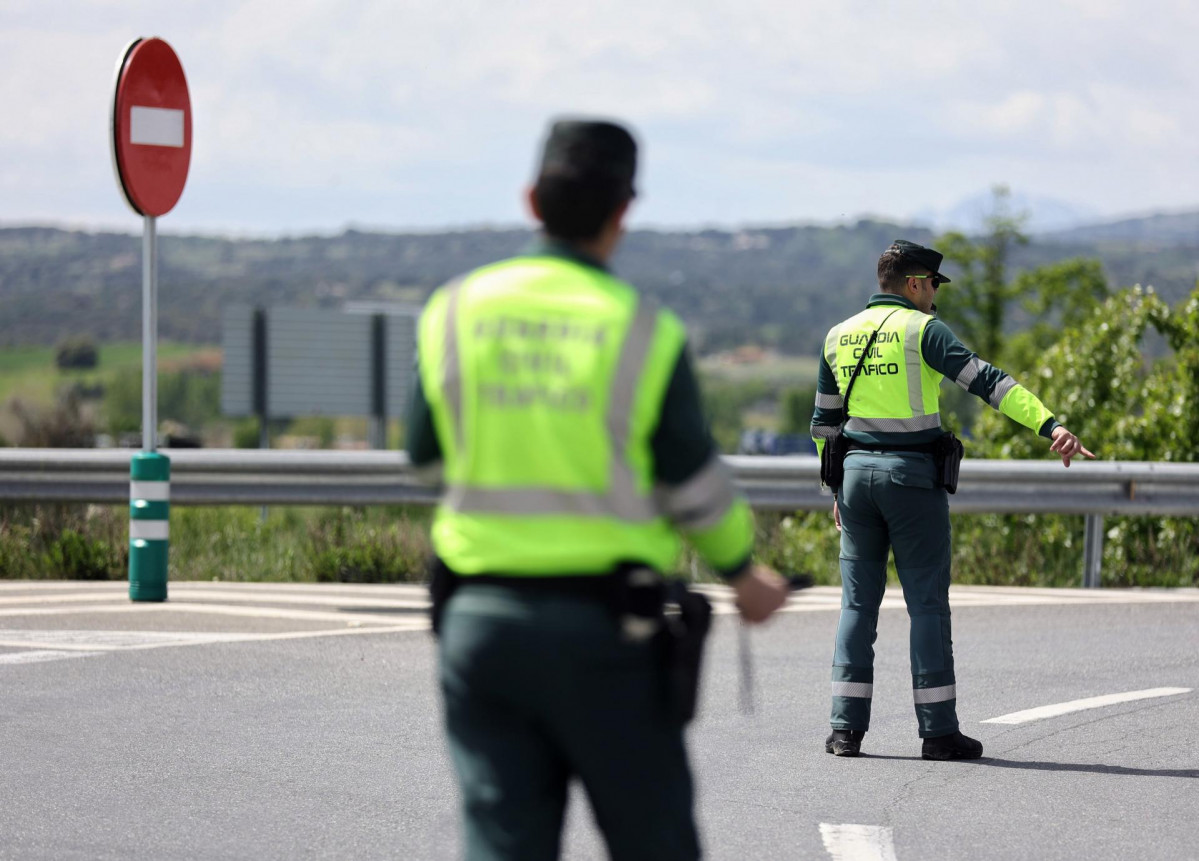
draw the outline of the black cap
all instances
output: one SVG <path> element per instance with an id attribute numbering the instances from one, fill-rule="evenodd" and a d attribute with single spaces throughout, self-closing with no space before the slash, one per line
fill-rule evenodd
<path id="1" fill-rule="evenodd" d="M 905 240 L 897 239 L 885 250 L 884 255 L 897 255 L 914 262 L 938 276 L 942 283 L 949 283 L 950 279 L 943 275 L 938 271 L 943 259 L 943 255 L 936 251 Z"/>
<path id="2" fill-rule="evenodd" d="M 538 173 L 538 178 L 556 177 L 591 184 L 618 185 L 630 195 L 634 194 L 633 182 L 636 170 L 637 145 L 629 131 L 620 125 L 606 121 L 566 119 L 553 122 L 546 141 Z"/>

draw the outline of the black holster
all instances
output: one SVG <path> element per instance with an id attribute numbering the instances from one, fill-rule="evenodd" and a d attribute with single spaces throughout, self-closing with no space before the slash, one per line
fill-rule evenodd
<path id="1" fill-rule="evenodd" d="M 659 636 L 664 664 L 667 707 L 672 718 L 685 725 L 693 719 L 697 711 L 705 643 L 711 627 L 712 608 L 707 596 L 689 590 L 679 581 L 671 586 L 668 608 L 664 615 L 664 624 Z"/>
<path id="2" fill-rule="evenodd" d="M 697 710 L 704 646 L 711 624 L 712 606 L 704 595 L 689 591 L 681 581 L 673 581 L 667 586 L 661 575 L 642 565 L 621 565 L 615 574 L 614 611 L 623 632 L 645 628 L 647 622 L 656 629 L 650 642 L 658 658 L 662 690 L 667 711 L 672 719 L 684 725 L 692 720 Z"/>
<path id="3" fill-rule="evenodd" d="M 957 489 L 961 463 L 964 456 L 964 447 L 962 443 L 953 433 L 947 432 L 937 439 L 934 443 L 933 453 L 938 483 L 945 488 L 949 494 L 955 494 Z"/>
<path id="4" fill-rule="evenodd" d="M 429 565 L 428 586 L 431 600 L 430 617 L 434 637 L 439 634 L 443 613 L 448 602 L 457 587 L 459 578 L 438 557 L 434 556 Z"/>
<path id="5" fill-rule="evenodd" d="M 821 453 L 820 474 L 821 483 L 835 492 L 839 490 L 843 480 L 845 458 L 849 450 L 849 440 L 839 429 L 834 435 L 826 439 Z"/>

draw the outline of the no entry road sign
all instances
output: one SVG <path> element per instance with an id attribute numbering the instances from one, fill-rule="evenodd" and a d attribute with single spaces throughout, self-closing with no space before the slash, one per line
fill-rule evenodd
<path id="1" fill-rule="evenodd" d="M 192 118 L 186 78 L 178 58 L 167 42 L 157 38 L 136 39 L 125 48 L 118 63 L 111 118 L 112 156 L 118 184 L 130 206 L 143 217 L 143 315 L 142 441 L 144 451 L 131 459 L 130 556 L 130 598 L 135 601 L 166 601 L 169 539 L 169 458 L 157 452 L 157 218 L 169 212 L 177 202 L 186 183 L 192 146 Z"/>
<path id="2" fill-rule="evenodd" d="M 113 160 L 118 182 L 129 204 L 141 215 L 155 217 L 167 214 L 177 202 L 186 183 L 192 146 L 192 119 L 187 83 L 180 61 L 169 44 L 158 38 L 136 39 L 128 47 L 118 65 L 111 123 Z"/>

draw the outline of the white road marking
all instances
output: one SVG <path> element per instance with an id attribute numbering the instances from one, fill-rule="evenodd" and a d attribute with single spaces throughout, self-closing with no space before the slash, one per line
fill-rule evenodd
<path id="1" fill-rule="evenodd" d="M 0 629 L 0 645 L 12 647 L 32 647 L 71 650 L 120 649 L 157 644 L 171 644 L 212 640 L 224 636 L 219 634 L 110 630 L 48 630 Z"/>
<path id="2" fill-rule="evenodd" d="M 953 608 L 1052 605 L 1062 605 L 1190 603 L 1199 602 L 1199 590 L 1191 589 L 1122 590 L 1108 589 L 1097 590 L 1012 587 L 955 587 L 950 588 L 950 601 Z M 813 587 L 794 594 L 780 612 L 796 613 L 840 610 L 841 592 L 840 587 Z M 714 612 L 718 615 L 728 615 L 736 612 L 731 591 L 728 587 L 716 584 L 699 584 L 693 587 L 714 601 Z M 901 590 L 894 586 L 884 597 L 880 610 L 906 609 Z"/>
<path id="3" fill-rule="evenodd" d="M 1081 699 L 1020 711 L 981 721 L 983 723 L 1015 725 L 1058 716 L 1074 712 L 1140 700 L 1189 693 L 1192 689 L 1184 688 L 1164 687 Z"/>
<path id="4" fill-rule="evenodd" d="M 128 600 L 127 595 L 123 593 L 115 595 L 110 592 L 69 592 L 47 595 L 31 595 L 0 598 L 0 606 L 5 608 L 41 604 L 99 603 Z"/>
<path id="5" fill-rule="evenodd" d="M 211 604 L 169 602 L 158 605 L 163 612 L 177 611 L 190 613 L 307 621 L 340 622 L 345 624 L 366 623 L 391 627 L 406 627 L 407 621 L 403 615 L 387 616 L 336 611 L 326 611 L 256 607 L 230 606 Z M 410 614 L 422 619 L 424 614 Z"/>
<path id="6" fill-rule="evenodd" d="M 50 650 L 46 649 L 5 654 L 0 654 L 0 664 L 13 664 L 36 663 L 75 658 L 88 657 L 104 654 L 104 652 L 98 651 Z"/>
<path id="7" fill-rule="evenodd" d="M 260 603 L 265 602 L 325 606 L 343 604 L 372 609 L 420 610 L 429 607 L 428 591 L 408 597 L 403 594 L 390 598 L 330 592 L 312 594 L 296 590 L 284 590 L 247 592 L 241 590 L 217 588 L 199 590 L 182 588 L 173 585 L 169 587 L 170 595 L 194 600 L 221 601 L 236 603 Z M 79 603 L 101 603 L 128 600 L 127 595 L 122 593 L 80 591 L 63 594 L 14 596 L 0 599 L 0 607 L 13 608 L 22 606 Z M 177 603 L 169 599 L 168 604 Z"/>
<path id="8" fill-rule="evenodd" d="M 48 607 L 0 609 L 0 617 L 25 617 L 127 613 L 158 614 L 171 612 L 321 622 L 339 622 L 349 625 L 369 624 L 382 627 L 409 628 L 415 619 L 426 619 L 425 614 L 412 614 L 389 616 L 340 611 L 290 610 L 279 608 L 234 606 L 180 602 L 148 603 L 126 603 L 77 607 Z"/>
<path id="9" fill-rule="evenodd" d="M 235 643 L 261 642 L 313 638 L 391 633 L 420 630 L 418 626 L 399 626 L 387 627 L 375 626 L 312 631 L 295 631 L 275 633 L 222 633 L 200 634 L 188 632 L 34 631 L 0 631 L 0 647 L 31 649 L 36 651 L 19 654 L 51 654 L 62 657 L 89 656 L 118 651 L 135 651 L 171 647 Z M 25 662 L 15 655 L 0 655 L 0 663 L 20 663 Z"/>
<path id="10" fill-rule="evenodd" d="M 117 581 L 87 584 L 65 581 L 0 582 L 0 617 L 27 617 L 97 613 L 175 612 L 383 626 L 399 630 L 413 630 L 428 627 L 418 619 L 422 613 L 386 615 L 379 610 L 421 610 L 428 606 L 427 588 L 419 584 L 332 584 L 248 583 L 224 581 L 181 581 L 170 585 L 172 600 L 161 604 L 130 603 L 126 584 Z M 1199 602 L 1199 589 L 1099 590 L 955 586 L 950 589 L 954 607 Z M 796 593 L 782 611 L 791 613 L 840 611 L 841 593 L 840 587 L 815 587 Z M 695 588 L 711 597 L 717 615 L 735 615 L 732 590 L 722 584 L 697 584 Z M 895 588 L 884 598 L 882 610 L 905 608 L 900 590 Z M 286 605 L 282 607 L 265 607 L 261 604 Z"/>
<path id="11" fill-rule="evenodd" d="M 884 826 L 877 826 L 846 824 L 836 825 L 821 823 L 820 830 L 825 847 L 834 861 L 897 861 L 892 838 L 892 829 Z"/>

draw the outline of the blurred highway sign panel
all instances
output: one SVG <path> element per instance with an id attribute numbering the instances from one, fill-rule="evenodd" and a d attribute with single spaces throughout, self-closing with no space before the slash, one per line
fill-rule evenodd
<path id="1" fill-rule="evenodd" d="M 224 309 L 222 323 L 223 360 L 221 402 L 222 414 L 229 416 L 265 415 L 270 418 L 292 418 L 304 416 L 402 416 L 406 412 L 415 360 L 416 310 L 373 305 L 345 311 L 290 308 L 257 309 L 247 306 L 231 306 Z"/>

